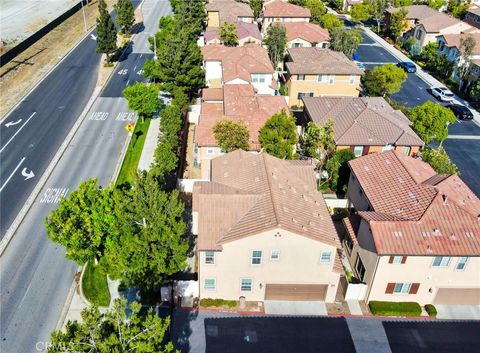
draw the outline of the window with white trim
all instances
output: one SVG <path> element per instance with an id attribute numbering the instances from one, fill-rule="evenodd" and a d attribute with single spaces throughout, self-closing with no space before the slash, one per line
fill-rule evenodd
<path id="1" fill-rule="evenodd" d="M 357 278 L 361 281 L 363 281 L 363 280 L 366 270 L 360 257 L 361 256 L 357 256 L 356 262 L 355 264 L 355 268 L 359 278 Z"/>
<path id="2" fill-rule="evenodd" d="M 395 283 L 395 286 L 393 290 L 393 293 L 398 293 L 407 294 L 410 292 L 411 284 L 412 283 Z"/>
<path id="3" fill-rule="evenodd" d="M 330 263 L 331 259 L 331 255 L 332 255 L 331 251 L 325 251 L 321 253 L 320 260 L 321 263 Z"/>
<path id="4" fill-rule="evenodd" d="M 451 260 L 451 257 L 443 256 L 436 256 L 433 261 L 432 266 L 433 267 L 448 267 Z"/>
<path id="5" fill-rule="evenodd" d="M 253 73 L 251 75 L 252 83 L 265 83 L 266 81 L 266 76 L 265 74 Z"/>
<path id="6" fill-rule="evenodd" d="M 326 75 L 318 75 L 317 77 L 317 81 L 318 83 L 322 83 L 326 82 Z"/>
<path id="7" fill-rule="evenodd" d="M 270 260 L 273 261 L 278 261 L 279 259 L 279 251 L 277 250 L 273 250 L 272 249 L 271 254 Z"/>
<path id="8" fill-rule="evenodd" d="M 305 75 L 303 74 L 298 74 L 297 76 L 297 80 L 301 81 L 305 80 Z"/>
<path id="9" fill-rule="evenodd" d="M 214 154 L 214 148 L 212 147 L 207 147 L 206 152 L 207 155 L 211 155 Z"/>
<path id="10" fill-rule="evenodd" d="M 257 250 L 253 250 L 255 251 L 252 251 L 251 262 L 252 265 L 259 265 L 261 264 L 262 256 L 262 251 Z"/>
<path id="11" fill-rule="evenodd" d="M 298 48 L 303 47 L 303 43 L 301 43 L 295 42 L 297 43 L 293 43 L 293 48 Z"/>
<path id="12" fill-rule="evenodd" d="M 363 146 L 354 146 L 354 150 L 353 151 L 356 157 L 358 157 L 362 155 L 363 153 Z"/>
<path id="13" fill-rule="evenodd" d="M 213 291 L 214 290 L 216 289 L 216 279 L 212 278 L 205 278 L 204 281 L 204 289 L 208 291 L 209 290 Z"/>
<path id="14" fill-rule="evenodd" d="M 468 259 L 468 257 L 459 257 L 456 265 L 455 269 L 460 271 L 465 269 Z"/>
<path id="15" fill-rule="evenodd" d="M 329 78 L 329 85 L 333 85 L 335 82 L 335 75 L 330 75 Z"/>
<path id="16" fill-rule="evenodd" d="M 297 95 L 297 99 L 299 100 L 303 97 L 313 97 L 314 95 L 314 93 L 312 92 L 299 92 Z"/>
<path id="17" fill-rule="evenodd" d="M 253 280 L 251 279 L 241 279 L 241 291 L 252 291 L 253 284 Z"/>
<path id="18" fill-rule="evenodd" d="M 393 260 L 392 263 L 395 264 L 401 264 L 402 262 L 403 256 L 393 256 Z"/>
<path id="19" fill-rule="evenodd" d="M 205 254 L 205 264 L 214 264 L 215 262 L 215 252 L 213 251 L 206 251 Z"/>
<path id="20" fill-rule="evenodd" d="M 356 76 L 354 75 L 350 75 L 349 83 L 350 85 L 354 85 L 355 84 Z"/>

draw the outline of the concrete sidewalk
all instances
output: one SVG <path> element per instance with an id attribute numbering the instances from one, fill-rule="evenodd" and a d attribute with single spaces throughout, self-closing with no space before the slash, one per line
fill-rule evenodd
<path id="1" fill-rule="evenodd" d="M 148 171 L 154 162 L 154 153 L 157 146 L 158 142 L 160 119 L 159 117 L 155 118 L 152 118 L 147 134 L 137 169 L 142 170 Z"/>

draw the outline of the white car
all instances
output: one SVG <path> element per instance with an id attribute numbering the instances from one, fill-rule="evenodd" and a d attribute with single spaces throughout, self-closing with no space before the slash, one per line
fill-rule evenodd
<path id="1" fill-rule="evenodd" d="M 433 96 L 442 101 L 450 102 L 454 100 L 454 94 L 448 88 L 444 87 L 436 87 L 432 88 L 431 92 Z"/>

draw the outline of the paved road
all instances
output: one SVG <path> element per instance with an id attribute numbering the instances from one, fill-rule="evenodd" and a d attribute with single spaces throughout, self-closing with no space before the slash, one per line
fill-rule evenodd
<path id="1" fill-rule="evenodd" d="M 455 138 L 444 141 L 444 146 L 451 159 L 458 167 L 461 173 L 462 180 L 475 192 L 477 196 L 480 196 L 480 155 L 480 140 L 477 139 L 473 140 L 459 139 Z M 414 107 L 422 104 L 428 100 L 441 104 L 426 90 L 431 87 L 416 74 L 408 74 L 407 80 L 403 85 L 400 91 L 392 95 L 392 98 L 410 107 Z M 362 32 L 363 42 L 358 49 L 359 61 L 364 62 L 366 67 L 371 67 L 388 63 L 395 63 L 400 62 L 365 33 Z M 480 136 L 480 128 L 474 121 L 458 121 L 449 127 L 449 135 Z"/>
<path id="2" fill-rule="evenodd" d="M 0 259 L 0 304 L 2 309 L 0 313 L 0 352 L 5 353 L 32 353 L 45 346 L 44 342 L 48 341 L 51 331 L 55 328 L 69 291 L 77 266 L 64 258 L 64 249 L 48 240 L 44 227 L 44 219 L 57 205 L 61 196 L 65 196 L 82 181 L 90 177 L 97 177 L 102 185 L 106 185 L 111 179 L 120 156 L 121 151 L 127 140 L 124 125 L 136 117 L 128 110 L 126 101 L 122 98 L 118 97 L 101 97 L 97 99 L 16 233 Z M 145 0 L 144 9 L 146 16 L 144 16 L 145 25 L 153 31 L 157 28 L 159 16 L 170 13 L 168 0 Z M 118 67 L 116 71 L 133 68 L 136 62 L 135 55 L 130 55 Z M 117 86 L 119 81 L 112 78 L 104 90 L 113 90 L 111 86 Z"/>

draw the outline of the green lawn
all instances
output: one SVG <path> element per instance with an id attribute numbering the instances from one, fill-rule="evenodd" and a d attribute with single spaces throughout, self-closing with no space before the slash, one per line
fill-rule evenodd
<path id="1" fill-rule="evenodd" d="M 94 304 L 98 306 L 108 306 L 110 302 L 110 294 L 108 289 L 107 278 L 105 273 L 100 266 L 96 265 L 91 261 L 87 264 L 82 280 L 82 289 L 83 293 L 90 303 Z"/>
<path id="2" fill-rule="evenodd" d="M 142 120 L 139 118 L 135 126 L 135 129 L 132 136 L 119 174 L 115 185 L 121 185 L 125 183 L 133 184 L 133 183 L 138 164 L 141 156 L 147 133 L 150 123 L 151 119 L 146 119 L 142 124 Z"/>

